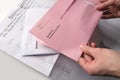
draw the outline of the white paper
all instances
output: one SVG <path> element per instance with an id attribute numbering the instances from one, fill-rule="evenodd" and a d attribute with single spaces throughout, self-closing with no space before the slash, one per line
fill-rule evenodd
<path id="1" fill-rule="evenodd" d="M 36 38 L 29 33 L 29 30 L 37 23 L 39 19 L 41 19 L 42 16 L 44 16 L 39 14 L 45 14 L 48 10 L 49 9 L 41 8 L 34 8 L 32 9 L 27 10 L 26 15 L 25 13 L 25 17 L 24 26 L 25 26 L 23 32 L 22 45 L 21 49 L 22 47 L 22 51 L 24 51 L 23 54 L 24 55 L 37 55 L 41 54 L 39 55 L 43 54 L 41 55 L 46 54 L 54 54 L 59 53 L 55 51 L 42 44 L 39 42 L 37 42 Z"/>
<path id="2" fill-rule="evenodd" d="M 48 9 L 54 4 L 55 0 L 23 0 L 18 4 L 17 4 L 15 9 L 12 11 L 11 12 L 3 21 L 3 22 L 0 23 L 0 49 L 10 55 L 23 62 L 27 65 L 28 65 L 33 68 L 39 71 L 48 76 L 50 73 L 57 59 L 58 55 L 42 56 L 26 56 L 28 57 L 22 56 L 21 51 L 22 34 L 24 29 L 24 19 L 26 11 L 27 10 L 31 8 L 46 8 Z M 39 15 L 44 15 L 40 13 L 39 13 Z"/>

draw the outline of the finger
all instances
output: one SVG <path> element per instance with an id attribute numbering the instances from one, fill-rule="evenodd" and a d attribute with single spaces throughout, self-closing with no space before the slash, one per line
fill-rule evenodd
<path id="1" fill-rule="evenodd" d="M 84 58 L 87 62 L 91 62 L 95 59 L 93 57 L 87 54 L 83 53 L 81 56 L 81 58 Z"/>
<path id="2" fill-rule="evenodd" d="M 112 5 L 113 4 L 113 0 L 108 0 L 96 6 L 97 9 L 99 10 L 103 10 L 107 7 Z"/>
<path id="3" fill-rule="evenodd" d="M 111 14 L 107 15 L 102 15 L 102 19 L 106 19 L 113 18 L 113 15 Z"/>
<path id="4" fill-rule="evenodd" d="M 87 47 L 88 46 L 95 48 L 96 47 L 96 43 L 92 42 L 93 43 L 87 43 Z"/>
<path id="5" fill-rule="evenodd" d="M 91 45 L 91 43 L 87 43 L 87 46 L 93 47 Z"/>
<path id="6" fill-rule="evenodd" d="M 87 59 L 81 58 L 79 59 L 79 63 L 84 70 L 89 71 L 89 66 L 90 68 L 91 63 L 86 60 Z"/>
<path id="7" fill-rule="evenodd" d="M 104 11 L 104 12 L 102 16 L 102 19 L 108 19 L 110 17 L 111 19 L 112 13 L 111 15 L 111 10 L 108 10 Z"/>
<path id="8" fill-rule="evenodd" d="M 88 61 L 90 62 L 94 60 L 94 58 L 93 57 L 89 55 L 84 53 L 84 58 Z"/>
<path id="9" fill-rule="evenodd" d="M 89 42 L 88 44 L 87 42 L 87 46 L 90 46 Z"/>
<path id="10" fill-rule="evenodd" d="M 79 60 L 79 64 L 86 70 L 86 66 L 87 60 L 85 60 L 85 59 L 81 57 Z"/>
<path id="11" fill-rule="evenodd" d="M 94 49 L 96 47 L 96 43 L 92 42 L 91 45 Z"/>
<path id="12" fill-rule="evenodd" d="M 85 53 L 94 57 L 96 56 L 96 53 L 94 49 L 96 48 L 92 48 L 88 46 L 85 46 L 81 45 L 80 47 L 81 51 L 83 51 Z"/>
<path id="13" fill-rule="evenodd" d="M 108 0 L 100 0 L 101 4 L 102 3 L 106 1 Z"/>

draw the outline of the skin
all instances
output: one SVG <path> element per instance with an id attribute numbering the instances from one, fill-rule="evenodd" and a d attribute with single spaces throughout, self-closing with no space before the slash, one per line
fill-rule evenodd
<path id="1" fill-rule="evenodd" d="M 79 63 L 83 68 L 85 70 L 91 75 L 104 75 L 109 76 L 120 77 L 120 52 L 115 51 L 110 49 L 102 48 L 97 48 L 95 43 L 90 43 L 92 44 L 85 46 L 87 45 L 81 45 L 80 48 L 83 52 L 83 55 L 80 57 L 79 62 Z M 104 12 L 102 17 L 103 19 L 116 18 L 120 18 L 120 0 L 100 0 L 101 4 L 97 5 L 96 8 L 101 11 L 102 10 Z"/>
<path id="2" fill-rule="evenodd" d="M 120 77 L 120 61 L 119 63 L 120 59 L 120 53 L 117 52 L 113 50 L 102 48 L 98 48 L 94 47 L 93 43 L 94 44 L 93 42 L 91 45 L 92 46 L 88 46 L 84 45 L 86 46 L 81 45 L 80 48 L 84 53 L 83 54 L 79 60 L 79 63 L 83 68 L 85 70 L 91 75 L 104 75 L 111 76 Z"/>
<path id="3" fill-rule="evenodd" d="M 99 10 L 102 10 L 104 12 L 102 17 L 103 19 L 116 18 L 120 18 L 120 0 L 100 0 L 101 4 L 100 4 L 95 7 Z"/>
<path id="4" fill-rule="evenodd" d="M 80 57 L 79 62 L 79 63 L 83 68 L 85 70 L 91 75 L 105 75 L 109 76 L 120 77 L 120 52 L 115 51 L 110 49 L 101 48 L 97 48 L 95 43 L 90 43 L 92 44 L 85 46 L 87 45 L 81 45 L 80 48 L 83 52 L 83 55 Z M 103 17 L 103 19 L 116 18 L 120 18 L 120 0 L 100 0 L 101 3 L 96 6 L 96 9 L 102 11 L 103 11 L 102 19 Z"/>

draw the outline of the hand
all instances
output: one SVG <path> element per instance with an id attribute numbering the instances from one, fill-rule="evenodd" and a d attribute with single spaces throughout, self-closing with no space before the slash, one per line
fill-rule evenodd
<path id="1" fill-rule="evenodd" d="M 99 48 L 95 48 L 95 46 L 93 43 L 92 47 L 88 46 L 82 46 L 80 47 L 83 52 L 84 52 L 83 56 L 79 59 L 79 63 L 89 74 L 94 75 L 109 75 L 117 77 L 120 77 L 120 54 L 117 52 L 109 49 Z"/>
<path id="2" fill-rule="evenodd" d="M 102 17 L 103 19 L 116 18 L 120 18 L 120 0 L 100 0 L 101 4 L 100 4 L 95 7 L 99 10 L 102 10 L 104 12 Z"/>

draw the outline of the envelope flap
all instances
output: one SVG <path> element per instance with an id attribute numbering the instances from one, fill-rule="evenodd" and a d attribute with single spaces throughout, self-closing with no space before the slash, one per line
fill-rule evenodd
<path id="1" fill-rule="evenodd" d="M 53 16 L 57 18 L 61 18 L 69 9 L 76 0 L 58 0 L 55 5 L 51 8 L 49 12 L 51 16 Z"/>

